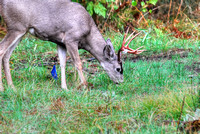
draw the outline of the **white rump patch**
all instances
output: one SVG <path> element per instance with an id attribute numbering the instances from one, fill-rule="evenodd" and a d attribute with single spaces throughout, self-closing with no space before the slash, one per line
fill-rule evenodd
<path id="1" fill-rule="evenodd" d="M 30 34 L 35 35 L 35 31 L 34 28 L 30 28 L 29 30 Z"/>

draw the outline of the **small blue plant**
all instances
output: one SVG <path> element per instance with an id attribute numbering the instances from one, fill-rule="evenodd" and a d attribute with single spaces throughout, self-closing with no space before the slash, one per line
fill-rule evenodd
<path id="1" fill-rule="evenodd" d="M 52 71 L 51 70 L 51 74 L 53 78 L 53 79 L 57 80 L 58 79 L 56 70 L 56 66 L 54 64 Z"/>

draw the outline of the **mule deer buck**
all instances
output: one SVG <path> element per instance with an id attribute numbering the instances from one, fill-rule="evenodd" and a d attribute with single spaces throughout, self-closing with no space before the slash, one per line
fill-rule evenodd
<path id="1" fill-rule="evenodd" d="M 144 50 L 133 50 L 126 46 L 124 46 L 124 43 L 128 41 L 124 39 L 123 43 L 123 47 L 119 50 L 118 56 L 115 54 L 113 46 L 110 39 L 105 41 L 98 29 L 93 20 L 84 7 L 77 3 L 71 2 L 68 0 L 0 0 L 0 13 L 4 20 L 6 24 L 7 28 L 7 33 L 3 40 L 0 43 L 0 91 L 3 91 L 4 89 L 2 81 L 2 64 L 3 66 L 5 75 L 8 85 L 14 88 L 13 82 L 11 76 L 9 65 L 9 60 L 12 53 L 15 48 L 20 41 L 23 36 L 28 32 L 37 37 L 41 39 L 53 42 L 57 44 L 58 54 L 60 62 L 61 72 L 61 87 L 67 90 L 65 71 L 66 63 L 66 52 L 68 52 L 74 63 L 75 67 L 78 71 L 79 76 L 82 84 L 86 85 L 87 84 L 82 71 L 82 66 L 78 51 L 78 49 L 84 49 L 91 53 L 100 63 L 106 71 L 111 79 L 116 83 L 123 82 L 123 71 L 122 64 L 119 58 L 121 54 L 119 53 L 126 49 L 134 54 L 139 54 Z"/>

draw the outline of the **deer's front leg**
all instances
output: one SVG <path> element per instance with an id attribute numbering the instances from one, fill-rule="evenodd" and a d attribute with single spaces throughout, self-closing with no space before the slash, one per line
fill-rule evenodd
<path id="1" fill-rule="evenodd" d="M 82 84 L 86 86 L 87 84 L 87 83 L 83 74 L 82 69 L 82 64 L 79 56 L 78 49 L 78 43 L 74 43 L 76 42 L 67 44 L 67 50 L 73 61 L 76 69 L 78 70 L 79 78 L 80 76 L 81 84 Z"/>
<path id="2" fill-rule="evenodd" d="M 66 79 L 65 71 L 66 65 L 66 48 L 65 48 L 61 46 L 57 45 L 58 50 L 58 54 L 60 62 L 61 74 L 61 88 L 65 89 L 67 92 L 68 88 L 67 90 Z"/>
<path id="3" fill-rule="evenodd" d="M 11 50 L 9 49 L 11 48 L 18 42 L 25 33 L 26 32 L 14 31 L 8 31 L 7 35 L 5 37 L 0 43 L 0 91 L 3 91 L 4 90 L 2 80 L 2 61 L 5 54 L 5 53 L 9 53 L 7 51 Z M 11 77 L 9 69 L 9 60 L 10 56 L 9 56 L 3 60 L 5 61 L 3 62 L 8 61 L 8 63 L 4 64 L 4 68 L 6 75 L 7 80 L 10 80 Z M 13 83 L 9 81 L 8 81 L 9 84 Z M 8 79 L 9 76 L 7 75 L 10 75 L 10 78 Z M 10 55 L 12 52 L 9 54 Z"/>

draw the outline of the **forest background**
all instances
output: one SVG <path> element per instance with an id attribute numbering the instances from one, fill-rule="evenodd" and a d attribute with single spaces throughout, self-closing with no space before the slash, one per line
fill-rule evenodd
<path id="1" fill-rule="evenodd" d="M 192 38 L 190 37 L 194 35 L 199 37 L 200 7 L 200 2 L 196 0 L 71 0 L 77 2 L 83 5 L 87 10 L 93 18 L 95 22 L 101 31 L 101 32 L 110 31 L 119 32 L 123 32 L 126 27 L 128 26 L 132 28 L 133 31 L 136 28 L 145 28 L 150 27 L 153 25 L 165 32 L 173 33 L 175 37 Z M 1 21 L 0 34 L 5 34 L 5 27 L 2 20 Z"/>

